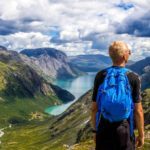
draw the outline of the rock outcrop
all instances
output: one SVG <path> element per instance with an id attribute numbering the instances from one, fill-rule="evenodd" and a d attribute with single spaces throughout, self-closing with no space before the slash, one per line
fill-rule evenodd
<path id="1" fill-rule="evenodd" d="M 30 59 L 30 60 L 25 57 L 23 57 L 24 61 L 32 67 L 33 65 L 46 75 L 51 77 L 55 79 L 63 79 L 74 78 L 84 73 L 77 68 L 78 67 L 72 66 L 70 64 L 68 58 L 66 54 L 58 50 L 51 48 L 40 48 L 36 49 L 26 49 L 22 51 L 21 50 L 21 54 L 23 54 L 31 58 Z"/>

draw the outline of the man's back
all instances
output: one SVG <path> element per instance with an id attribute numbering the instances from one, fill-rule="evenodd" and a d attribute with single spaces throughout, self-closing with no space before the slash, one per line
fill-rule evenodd
<path id="1" fill-rule="evenodd" d="M 129 131 L 130 121 L 128 120 L 124 120 L 119 122 L 113 123 L 111 123 L 108 121 L 102 116 L 98 127 L 97 137 L 98 141 L 100 141 L 101 141 L 101 144 L 98 142 L 97 143 L 97 149 L 109 149 L 114 150 L 129 149 L 131 150 L 131 148 L 134 149 L 134 134 L 131 138 L 130 135 L 130 129 Z M 128 78 L 130 84 L 133 102 L 133 103 L 137 103 L 140 102 L 141 98 L 140 93 L 140 79 L 138 75 L 133 72 L 129 71 L 126 74 Z M 96 100 L 96 97 L 98 93 L 98 89 L 99 87 L 104 81 L 106 77 L 107 72 L 105 68 L 104 70 L 98 72 L 96 75 L 94 83 L 94 87 L 93 91 L 92 100 Z M 112 66 L 112 68 L 122 69 L 124 67 Z"/>
<path id="2" fill-rule="evenodd" d="M 141 83 L 139 75 L 131 71 L 129 71 L 128 73 L 127 71 L 127 76 L 131 87 L 132 93 L 133 102 L 136 103 L 140 102 L 141 98 Z M 96 101 L 96 98 L 99 85 L 103 83 L 105 77 L 107 72 L 106 73 L 106 69 L 100 71 L 96 74 L 94 82 L 93 94 L 92 95 L 92 100 L 95 101 Z M 117 66 L 111 66 L 115 68 Z M 122 68 L 121 66 L 120 68 Z"/>

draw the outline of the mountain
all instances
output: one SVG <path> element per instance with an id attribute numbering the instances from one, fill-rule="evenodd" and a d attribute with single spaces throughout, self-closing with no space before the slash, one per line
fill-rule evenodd
<path id="1" fill-rule="evenodd" d="M 141 75 L 142 81 L 141 79 L 142 83 L 142 89 L 150 88 L 150 65 L 147 65 L 149 66 L 144 67 L 143 72 L 145 72 Z"/>
<path id="2" fill-rule="evenodd" d="M 74 103 L 63 113 L 62 114 L 44 121 L 37 125 L 33 124 L 30 124 L 24 127 L 14 127 L 13 129 L 9 129 L 3 137 L 2 140 L 2 148 L 5 149 L 17 148 L 20 149 L 23 147 L 25 149 L 29 149 L 38 150 L 42 149 L 59 150 L 66 150 L 70 149 L 75 150 L 85 150 L 94 148 L 93 135 L 91 131 L 91 125 L 90 119 L 91 109 L 91 102 L 92 90 L 90 90 L 82 96 Z M 144 110 L 145 118 L 145 124 L 147 128 L 150 123 L 149 118 L 150 113 L 149 106 L 150 93 L 150 89 L 147 89 L 142 93 L 143 101 L 142 100 Z M 150 144 L 149 139 L 146 138 L 145 149 L 148 150 L 149 142 Z M 144 132 L 147 134 L 147 131 Z M 18 133 L 20 134 L 15 134 Z"/>
<path id="3" fill-rule="evenodd" d="M 97 54 L 96 55 L 94 54 L 92 55 L 81 55 L 73 56 L 69 56 L 69 60 L 72 65 L 76 65 L 79 69 L 84 71 L 87 72 L 94 72 L 109 66 L 111 65 L 111 59 L 108 57 L 103 55 Z"/>
<path id="4" fill-rule="evenodd" d="M 59 95 L 58 91 L 61 91 L 61 89 L 55 85 L 49 83 L 44 79 L 36 73 L 36 71 L 29 66 L 23 61 L 21 56 L 15 51 L 2 51 L 1 49 L 0 54 L 0 68 L 1 82 L 1 89 L 3 89 L 3 93 L 8 96 L 11 95 L 11 96 L 32 97 L 36 95 L 37 94 L 42 94 L 46 96 L 50 95 L 53 93 L 57 93 L 58 97 Z M 60 95 L 66 94 L 68 93 L 64 90 L 62 90 L 64 92 Z M 72 98 L 69 99 L 73 99 L 71 94 L 68 96 Z"/>
<path id="5" fill-rule="evenodd" d="M 10 52 L 12 53 L 6 52 L 5 54 L 0 52 L 0 69 L 1 85 L 0 90 L 1 88 L 1 93 L 6 96 L 10 96 L 27 97 L 32 97 L 36 95 L 38 93 L 42 93 L 46 95 L 51 89 L 45 84 L 47 87 L 44 87 L 44 82 L 37 74 L 35 71 L 28 66 L 24 64 L 17 54 L 17 53 Z M 14 56 L 15 54 L 15 58 Z"/>
<path id="6" fill-rule="evenodd" d="M 146 125 L 150 125 L 150 94 L 150 89 L 147 89 L 143 91 L 142 94 L 142 99 L 143 97 L 142 102 L 144 111 L 145 125 Z M 150 128 L 150 126 L 149 126 L 149 130 Z"/>
<path id="7" fill-rule="evenodd" d="M 93 139 L 91 131 L 91 116 L 92 90 L 90 90 L 83 95 L 64 112 L 60 115 L 56 116 L 45 117 L 45 113 L 42 113 L 44 107 L 49 104 L 49 100 L 53 100 L 53 103 L 56 102 L 56 97 L 52 97 L 50 96 L 48 101 L 45 97 L 38 97 L 34 99 L 15 100 L 16 102 L 14 106 L 13 103 L 9 103 L 6 105 L 7 102 L 2 98 L 0 96 L 0 110 L 1 110 L 0 114 L 2 121 L 0 119 L 0 125 L 5 122 L 6 116 L 10 116 L 8 122 L 14 125 L 11 128 L 5 127 L 9 129 L 4 130 L 5 133 L 1 139 L 2 144 L 0 146 L 1 150 L 18 149 L 29 149 L 38 150 L 42 149 L 59 150 L 66 150 L 70 149 L 75 150 L 83 150 L 92 149 L 94 146 Z M 147 130 L 150 130 L 150 125 L 149 127 L 150 122 L 149 118 L 150 118 L 149 102 L 150 96 L 150 89 L 147 89 L 142 92 L 142 96 L 143 100 L 142 101 L 144 110 L 145 124 Z M 148 138 L 146 138 L 146 143 L 144 149 L 148 150 L 150 142 Z M 52 89 L 56 91 L 56 93 L 60 93 L 57 87 L 50 86 Z M 149 68 L 146 69 L 141 75 L 148 72 Z M 5 62 L 10 60 L 5 58 L 3 63 L 9 64 Z M 28 118 L 30 120 L 26 123 L 24 119 Z M 14 108 L 19 111 L 14 113 Z M 12 68 L 14 63 L 10 62 Z M 22 122 L 22 124 L 18 124 L 18 122 Z M 0 79 L 4 82 L 6 80 Z M 22 120 L 22 114 L 24 117 Z M 41 120 L 40 118 L 45 118 Z M 20 61 L 18 57 L 19 63 Z M 29 102 L 33 102 L 32 104 Z M 21 106 L 20 101 L 22 104 Z"/>
<path id="8" fill-rule="evenodd" d="M 69 56 L 68 55 L 70 64 L 77 66 L 79 69 L 84 71 L 85 72 L 96 72 L 112 65 L 112 61 L 111 61 L 110 57 L 98 54 L 89 55 L 91 54 L 87 55 L 81 55 L 73 56 Z M 130 60 L 128 63 L 128 65 L 130 65 L 134 64 L 134 62 Z"/>
<path id="9" fill-rule="evenodd" d="M 74 78 L 80 75 L 85 74 L 83 72 L 78 69 L 74 64 L 74 66 L 72 65 L 68 62 L 68 58 L 66 54 L 65 53 L 60 51 L 53 48 L 40 48 L 36 49 L 26 49 L 21 51 L 21 55 L 22 54 L 26 55 L 31 58 L 30 60 L 25 57 L 21 58 L 28 64 L 32 67 L 32 66 L 35 68 L 34 66 L 40 70 L 46 75 L 51 77 L 55 79 L 63 79 Z"/>
<path id="10" fill-rule="evenodd" d="M 17 51 L 0 50 L 0 111 L 0 126 L 9 122 L 19 122 L 23 119 L 24 121 L 30 118 L 29 114 L 33 111 L 39 111 L 43 113 L 45 108 L 46 108 L 53 105 L 65 103 L 71 101 L 75 98 L 72 94 L 65 90 L 53 84 L 46 81 L 43 77 L 39 76 L 37 72 L 25 63 L 22 59 L 21 55 L 16 52 Z"/>
<path id="11" fill-rule="evenodd" d="M 2 141 L 1 148 L 4 149 L 16 149 L 14 148 L 22 149 L 20 148 L 38 150 L 42 149 L 59 150 L 63 150 L 63 144 L 71 145 L 75 143 L 77 141 L 78 135 L 81 129 L 85 127 L 90 118 L 90 98 L 91 92 L 88 92 L 88 95 L 87 93 L 83 96 L 68 109 L 62 114 L 58 116 L 52 117 L 39 123 L 34 124 L 32 123 L 26 125 L 20 126 L 13 126 L 13 128 L 8 130 L 5 130 L 5 134 L 1 140 Z"/>
<path id="12" fill-rule="evenodd" d="M 148 57 L 146 58 L 141 60 L 136 62 L 136 63 L 133 64 L 129 66 L 130 69 L 137 73 L 141 75 L 142 74 L 144 73 L 144 69 L 146 66 L 150 66 L 150 57 Z"/>
<path id="13" fill-rule="evenodd" d="M 7 50 L 7 48 L 3 46 L 0 45 L 0 50 Z"/>
<path id="14" fill-rule="evenodd" d="M 128 67 L 128 68 L 137 73 L 141 76 L 142 90 L 147 89 L 145 88 L 150 88 L 150 77 L 149 79 L 150 75 L 150 57 L 148 57 L 135 63 L 129 66 Z"/>

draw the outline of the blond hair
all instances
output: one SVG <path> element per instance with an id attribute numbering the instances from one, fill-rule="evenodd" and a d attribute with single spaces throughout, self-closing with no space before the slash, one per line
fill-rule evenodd
<path id="1" fill-rule="evenodd" d="M 125 51 L 129 50 L 128 46 L 127 45 L 127 44 L 122 41 L 114 41 L 114 43 L 113 41 L 109 47 L 109 54 L 113 62 L 118 62 L 124 55 Z"/>

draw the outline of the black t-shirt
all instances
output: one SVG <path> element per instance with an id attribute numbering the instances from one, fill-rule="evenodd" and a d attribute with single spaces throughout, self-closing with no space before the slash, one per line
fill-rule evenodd
<path id="1" fill-rule="evenodd" d="M 139 75 L 131 71 L 129 71 L 126 73 L 130 84 L 132 95 L 133 101 L 134 103 L 138 103 L 140 102 L 142 98 L 141 97 L 141 81 Z M 98 72 L 95 77 L 93 91 L 92 97 L 92 101 L 96 101 L 96 98 L 99 85 L 102 84 L 106 75 L 106 69 L 103 70 Z M 115 67 L 119 68 L 121 66 L 113 66 L 111 67 Z"/>

